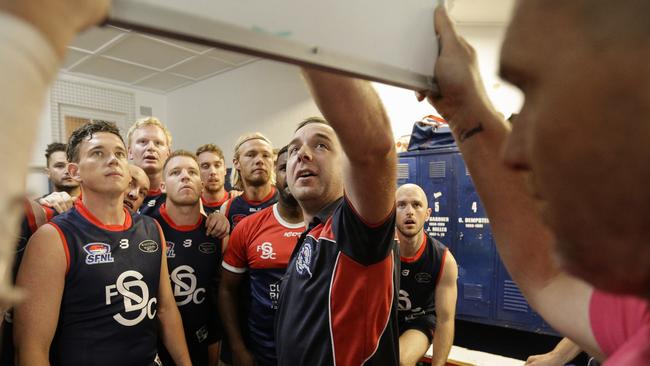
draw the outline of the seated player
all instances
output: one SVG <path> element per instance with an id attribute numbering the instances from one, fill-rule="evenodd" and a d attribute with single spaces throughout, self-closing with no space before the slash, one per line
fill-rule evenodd
<path id="1" fill-rule="evenodd" d="M 401 272 L 399 298 L 399 327 L 400 365 L 415 365 L 424 355 L 433 341 L 432 366 L 445 366 L 453 342 L 454 334 L 454 322 L 457 293 L 457 280 L 458 268 L 453 256 L 445 246 L 428 235 L 423 228 L 431 212 L 425 192 L 416 184 L 407 184 L 398 188 L 396 194 L 396 232 L 399 243 L 401 260 Z"/>

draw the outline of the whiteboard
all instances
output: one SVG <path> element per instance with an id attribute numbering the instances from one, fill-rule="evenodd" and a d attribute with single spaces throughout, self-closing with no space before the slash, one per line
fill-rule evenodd
<path id="1" fill-rule="evenodd" d="M 366 79 L 417 90 L 431 87 L 434 63 L 438 53 L 438 43 L 434 35 L 433 12 L 440 0 L 196 0 L 114 0 L 109 23 L 117 26 L 141 31 L 299 65 L 310 65 Z"/>

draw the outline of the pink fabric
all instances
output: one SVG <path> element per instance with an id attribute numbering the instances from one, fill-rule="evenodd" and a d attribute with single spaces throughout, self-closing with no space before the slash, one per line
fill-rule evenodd
<path id="1" fill-rule="evenodd" d="M 646 300 L 630 296 L 613 295 L 595 290 L 592 295 L 590 303 L 590 321 L 593 333 L 601 349 L 607 358 L 606 366 L 618 365 L 650 365 L 650 303 Z"/>

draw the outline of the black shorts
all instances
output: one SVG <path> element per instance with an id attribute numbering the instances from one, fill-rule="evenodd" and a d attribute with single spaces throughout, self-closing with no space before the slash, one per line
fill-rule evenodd
<path id="1" fill-rule="evenodd" d="M 435 315 L 427 315 L 411 319 L 405 320 L 400 319 L 399 326 L 399 332 L 400 336 L 405 332 L 410 329 L 417 330 L 421 332 L 427 336 L 429 343 L 432 343 L 433 339 L 433 335 L 436 327 L 436 319 Z"/>

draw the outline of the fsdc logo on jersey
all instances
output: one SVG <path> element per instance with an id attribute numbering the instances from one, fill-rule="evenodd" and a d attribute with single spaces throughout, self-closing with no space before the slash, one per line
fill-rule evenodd
<path id="1" fill-rule="evenodd" d="M 85 263 L 89 265 L 104 263 L 110 263 L 114 262 L 114 258 L 113 258 L 111 253 L 111 249 L 109 245 L 104 243 L 88 243 L 83 248 L 87 254 L 86 258 Z"/>
<path id="2" fill-rule="evenodd" d="M 124 326 L 134 326 L 138 324 L 146 318 L 150 319 L 154 319 L 156 312 L 157 297 L 149 297 L 149 290 L 146 282 L 142 280 L 144 275 L 136 271 L 128 270 L 119 275 L 115 284 L 109 285 L 105 287 L 105 304 L 108 306 L 112 305 L 112 298 L 117 297 L 119 302 L 121 300 L 123 304 L 124 314 L 120 313 L 115 314 L 113 317 L 118 323 Z"/>
<path id="3" fill-rule="evenodd" d="M 197 280 L 194 269 L 187 265 L 181 265 L 173 270 L 170 274 L 170 277 L 173 284 L 173 295 L 175 296 L 177 305 L 182 306 L 192 302 L 196 304 L 201 304 L 205 299 L 205 295 L 206 291 L 204 287 L 197 288 Z"/>

